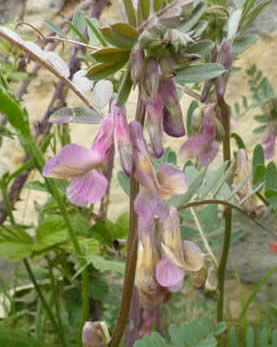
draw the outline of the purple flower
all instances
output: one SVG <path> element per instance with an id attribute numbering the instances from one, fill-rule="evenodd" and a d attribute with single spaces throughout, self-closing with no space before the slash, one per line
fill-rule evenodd
<path id="1" fill-rule="evenodd" d="M 224 67 L 226 71 L 220 76 L 216 79 L 215 88 L 216 86 L 216 93 L 217 97 L 224 97 L 224 96 L 226 89 L 227 83 L 232 67 L 233 61 L 232 50 L 232 46 L 231 42 L 226 41 L 222 46 L 218 56 L 217 62 L 222 64 Z"/>
<path id="2" fill-rule="evenodd" d="M 159 92 L 163 99 L 163 102 L 165 106 L 164 111 L 163 124 L 165 132 L 170 136 L 175 137 L 180 137 L 185 135 L 185 131 L 182 112 L 181 109 L 178 97 L 175 83 L 172 77 L 168 78 L 162 78 L 160 81 Z"/>
<path id="3" fill-rule="evenodd" d="M 185 274 L 185 272 L 197 272 L 204 266 L 204 257 L 199 247 L 191 241 L 184 241 L 182 244 L 181 238 L 179 220 L 178 214 L 176 208 L 171 207 L 169 216 L 166 220 L 158 222 L 158 230 L 160 231 L 161 245 L 161 250 L 162 256 L 156 266 L 156 278 L 158 282 L 162 287 L 166 287 L 169 291 L 174 292 L 179 290 L 182 286 Z"/>
<path id="4" fill-rule="evenodd" d="M 68 199 L 74 204 L 80 206 L 85 206 L 92 203 L 96 203 L 102 199 L 106 191 L 108 185 L 108 181 L 102 172 L 106 165 L 113 151 L 113 119 L 110 117 L 105 117 L 95 139 L 91 149 L 87 149 L 79 145 L 73 144 L 66 145 L 57 155 L 48 161 L 43 170 L 43 176 L 66 179 L 71 179 L 71 182 L 68 187 L 66 193 Z"/>
<path id="5" fill-rule="evenodd" d="M 114 104 L 111 108 L 112 115 L 114 123 L 114 141 L 116 149 L 119 155 L 121 166 L 125 173 L 129 176 L 132 170 L 132 145 L 130 137 L 128 123 L 126 117 L 124 108 L 119 107 Z"/>
<path id="6" fill-rule="evenodd" d="M 201 166 L 205 166 L 209 164 L 216 157 L 218 150 L 218 144 L 219 143 L 215 142 L 216 138 L 216 125 L 215 104 L 210 104 L 205 107 L 203 121 L 203 127 L 201 135 L 196 135 L 190 136 L 180 149 L 180 154 L 186 159 L 194 158 L 198 158 Z"/>
<path id="7" fill-rule="evenodd" d="M 264 141 L 264 149 L 265 159 L 271 159 L 274 157 L 275 151 L 275 145 L 276 141 L 277 131 L 274 126 L 269 125 L 268 128 L 268 132 L 266 137 Z"/>
<path id="8" fill-rule="evenodd" d="M 148 114 L 147 121 L 146 125 L 150 139 L 151 145 L 154 155 L 159 159 L 163 154 L 162 136 L 163 132 L 163 115 L 164 105 L 162 97 L 158 95 L 152 100 L 150 99 L 145 101 L 147 113 Z"/>
<path id="9" fill-rule="evenodd" d="M 135 168 L 135 177 L 141 185 L 140 191 L 135 200 L 135 209 L 138 215 L 142 217 L 145 223 L 151 224 L 155 216 L 163 219 L 167 218 L 169 211 L 169 207 L 165 201 L 177 194 L 184 194 L 187 190 L 186 178 L 183 172 L 168 164 L 163 164 L 159 166 L 159 171 L 155 173 L 150 159 L 148 153 L 145 141 L 143 137 L 142 128 L 138 122 L 134 121 L 130 123 L 130 131 L 133 144 L 133 156 Z"/>

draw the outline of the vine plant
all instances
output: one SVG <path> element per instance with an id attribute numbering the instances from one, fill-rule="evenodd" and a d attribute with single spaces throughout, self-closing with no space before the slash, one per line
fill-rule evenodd
<path id="1" fill-rule="evenodd" d="M 59 136 L 64 147 L 46 163 L 45 153 L 54 143 L 50 137 L 38 145 L 33 138 L 27 112 L 14 97 L 3 75 L 0 85 L 0 110 L 14 129 L 30 160 L 44 177 L 43 189 L 50 193 L 55 204 L 56 219 L 66 230 L 79 266 L 77 274 L 82 276 L 82 346 L 99 346 L 103 343 L 113 347 L 119 346 L 127 323 L 132 299 L 133 303 L 130 314 L 127 346 L 140 345 L 136 340 L 145 335 L 150 335 L 154 325 L 159 326 L 161 305 L 183 286 L 185 273 L 193 273 L 198 288 L 218 292 L 217 321 L 222 324 L 224 317 L 224 282 L 232 232 L 232 210 L 235 209 L 251 218 L 258 224 L 256 194 L 272 209 L 276 208 L 276 186 L 277 170 L 273 161 L 265 167 L 263 150 L 260 145 L 255 148 L 251 174 L 245 146 L 242 139 L 231 130 L 232 110 L 225 97 L 234 59 L 255 41 L 247 35 L 247 30 L 269 1 L 236 0 L 228 7 L 225 0 L 139 0 L 135 3 L 131 0 L 124 0 L 127 21 L 100 28 L 98 22 L 87 17 L 78 10 L 69 24 L 73 33 L 73 40 L 68 39 L 66 33 L 52 23 L 48 23 L 58 36 L 45 38 L 88 48 L 89 54 L 81 56 L 88 67 L 75 73 L 71 82 L 68 66 L 58 54 L 45 50 L 5 27 L 0 27 L 0 36 L 23 51 L 31 58 L 46 68 L 78 96 L 85 106 L 60 108 L 49 120 L 65 132 L 67 123 L 101 124 L 90 149 L 69 142 L 68 137 Z M 89 321 L 88 240 L 78 236 L 70 211 L 81 212 L 89 219 L 99 220 L 102 215 L 95 216 L 89 206 L 101 202 L 103 212 L 107 204 L 114 154 L 122 169 L 118 176 L 119 182 L 129 195 L 129 227 L 125 273 L 119 315 L 110 340 L 103 323 Z M 63 346 L 67 344 L 57 302 L 55 315 L 44 297 L 26 257 L 46 253 L 61 245 L 40 243 L 44 236 L 40 234 L 42 227 L 38 228 L 36 243 L 23 228 L 16 223 L 6 190 L 12 178 L 2 178 L 1 188 L 10 224 L 2 227 L 1 241 L 6 244 L 12 237 L 24 239 L 25 247 L 18 259 L 22 257 L 28 273 Z M 217 260 L 210 246 L 194 209 L 198 206 L 210 204 L 223 206 L 225 227 L 221 258 Z M 205 251 L 192 241 L 181 239 L 180 220 L 184 211 L 190 211 L 201 236 Z M 166 135 L 177 138 L 184 136 L 188 135 L 177 156 L 186 161 L 183 170 L 177 167 L 176 153 L 164 149 L 163 140 Z M 127 118 L 127 104 L 132 88 L 137 90 L 137 107 L 134 119 Z M 180 99 L 184 92 L 193 98 L 185 123 Z M 222 147 L 223 163 L 216 172 L 207 167 L 217 156 Z M 71 182 L 65 187 L 51 178 L 67 179 Z M 238 148 L 232 156 L 231 137 L 236 140 Z M 217 341 L 214 337 L 206 340 L 207 346 L 216 346 Z M 96 268 L 101 258 L 98 254 L 90 261 Z M 137 320 L 139 307 L 144 311 L 143 317 Z M 109 103 L 108 115 L 103 116 L 104 108 Z M 145 139 L 144 128 L 148 132 L 149 146 Z M 92 101 L 87 95 L 93 89 Z M 50 269 L 51 259 L 47 258 Z M 50 277 L 55 285 L 51 271 Z M 214 334 L 220 335 L 224 330 Z"/>

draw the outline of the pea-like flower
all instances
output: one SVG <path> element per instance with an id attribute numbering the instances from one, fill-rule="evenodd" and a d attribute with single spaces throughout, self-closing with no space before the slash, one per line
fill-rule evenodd
<path id="1" fill-rule="evenodd" d="M 157 173 L 154 170 L 150 159 L 148 155 L 147 147 L 143 135 L 141 126 L 138 122 L 134 121 L 130 123 L 130 132 L 133 145 L 133 157 L 135 168 L 135 177 L 141 185 L 140 191 L 135 200 L 135 209 L 138 215 L 142 217 L 145 223 L 152 224 L 154 216 L 163 219 L 167 219 L 169 212 L 169 207 L 165 201 L 176 195 L 179 194 L 184 194 L 187 190 L 187 185 L 186 178 L 183 172 L 170 165 L 166 164 L 161 164 Z"/>
<path id="2" fill-rule="evenodd" d="M 67 198 L 74 204 L 80 206 L 85 206 L 92 203 L 96 203 L 102 199 L 108 187 L 108 182 L 103 173 L 103 171 L 113 151 L 114 122 L 112 117 L 106 116 L 103 121 L 96 137 L 94 141 L 91 150 L 76 144 L 68 144 L 54 157 L 48 161 L 43 170 L 43 175 L 47 177 L 66 179 L 72 179 L 66 191 Z"/>
<path id="3" fill-rule="evenodd" d="M 156 266 L 156 278 L 158 282 L 162 287 L 166 287 L 169 291 L 174 292 L 178 291 L 182 286 L 185 274 L 185 272 L 197 272 L 204 266 L 204 256 L 199 247 L 194 243 L 190 241 L 182 241 L 181 239 L 179 219 L 176 208 L 171 207 L 169 215 L 167 219 L 163 221 L 159 221 L 158 229 L 161 234 L 161 252 L 162 256 Z"/>
<path id="4" fill-rule="evenodd" d="M 216 141 L 217 129 L 217 121 L 215 111 L 216 104 L 210 104 L 206 105 L 203 113 L 203 125 L 201 133 L 197 135 L 190 136 L 186 142 L 182 146 L 180 150 L 180 155 L 184 157 L 185 159 L 198 158 L 201 166 L 205 166 L 209 164 L 216 156 L 218 152 L 219 145 Z"/>

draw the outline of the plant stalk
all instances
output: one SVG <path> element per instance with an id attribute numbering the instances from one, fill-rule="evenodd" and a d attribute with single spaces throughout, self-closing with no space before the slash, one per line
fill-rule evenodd
<path id="1" fill-rule="evenodd" d="M 129 231 L 127 247 L 127 254 L 126 267 L 123 288 L 122 293 L 120 310 L 118 318 L 112 337 L 109 347 L 116 347 L 118 346 L 123 335 L 125 326 L 127 322 L 133 292 L 136 268 L 137 258 L 137 222 L 138 222 L 136 213 L 134 209 L 134 202 L 137 194 L 139 190 L 139 185 L 135 178 L 135 169 L 133 164 L 132 173 L 130 179 L 130 206 L 129 204 L 130 218 Z M 144 104 L 142 100 L 141 93 L 139 93 L 136 114 L 136 120 L 143 124 L 145 115 L 145 108 Z"/>
<path id="2" fill-rule="evenodd" d="M 227 263 L 230 246 L 231 241 L 232 223 L 232 208 L 227 206 L 224 212 L 225 227 L 224 238 L 224 243 L 222 253 L 220 260 L 218 271 L 218 281 L 219 297 L 217 307 L 217 318 L 218 322 L 223 321 L 224 317 L 224 287 L 226 267 Z M 223 97 L 218 99 L 218 104 L 220 108 L 221 112 L 221 118 L 222 122 L 225 132 L 223 143 L 223 156 L 224 162 L 231 162 L 231 152 L 230 129 L 230 107 L 226 103 Z"/>

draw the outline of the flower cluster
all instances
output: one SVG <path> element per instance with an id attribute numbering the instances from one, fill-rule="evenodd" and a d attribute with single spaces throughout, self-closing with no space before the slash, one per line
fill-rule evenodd
<path id="1" fill-rule="evenodd" d="M 182 244 L 181 238 L 178 214 L 176 208 L 169 207 L 166 201 L 176 194 L 184 194 L 187 190 L 187 185 L 184 173 L 169 164 L 164 164 L 160 165 L 158 172 L 155 172 L 148 154 L 147 147 L 142 132 L 142 126 L 135 121 L 130 124 L 130 130 L 133 147 L 133 154 L 135 169 L 135 176 L 141 185 L 140 190 L 135 200 L 135 210 L 138 215 L 138 235 L 139 239 L 138 248 L 138 257 L 136 279 L 136 283 L 141 299 L 142 305 L 146 307 L 154 307 L 160 304 L 166 300 L 172 292 L 178 291 L 182 286 L 185 272 L 191 272 L 198 271 L 203 267 L 204 258 L 202 253 L 198 246 L 191 242 L 185 240 Z"/>
<path id="2" fill-rule="evenodd" d="M 61 151 L 46 164 L 43 171 L 44 176 L 49 177 L 67 179 L 72 179 L 68 187 L 66 193 L 68 199 L 74 204 L 78 206 L 84 206 L 99 202 L 104 196 L 108 186 L 108 181 L 104 174 L 105 169 L 108 162 L 112 156 L 114 150 L 114 146 L 117 148 L 122 168 L 129 175 L 131 171 L 132 159 L 132 148 L 129 131 L 124 109 L 112 104 L 111 110 L 111 114 L 105 117 L 96 136 L 91 149 L 86 148 L 75 144 L 70 144 L 63 147 Z"/>

